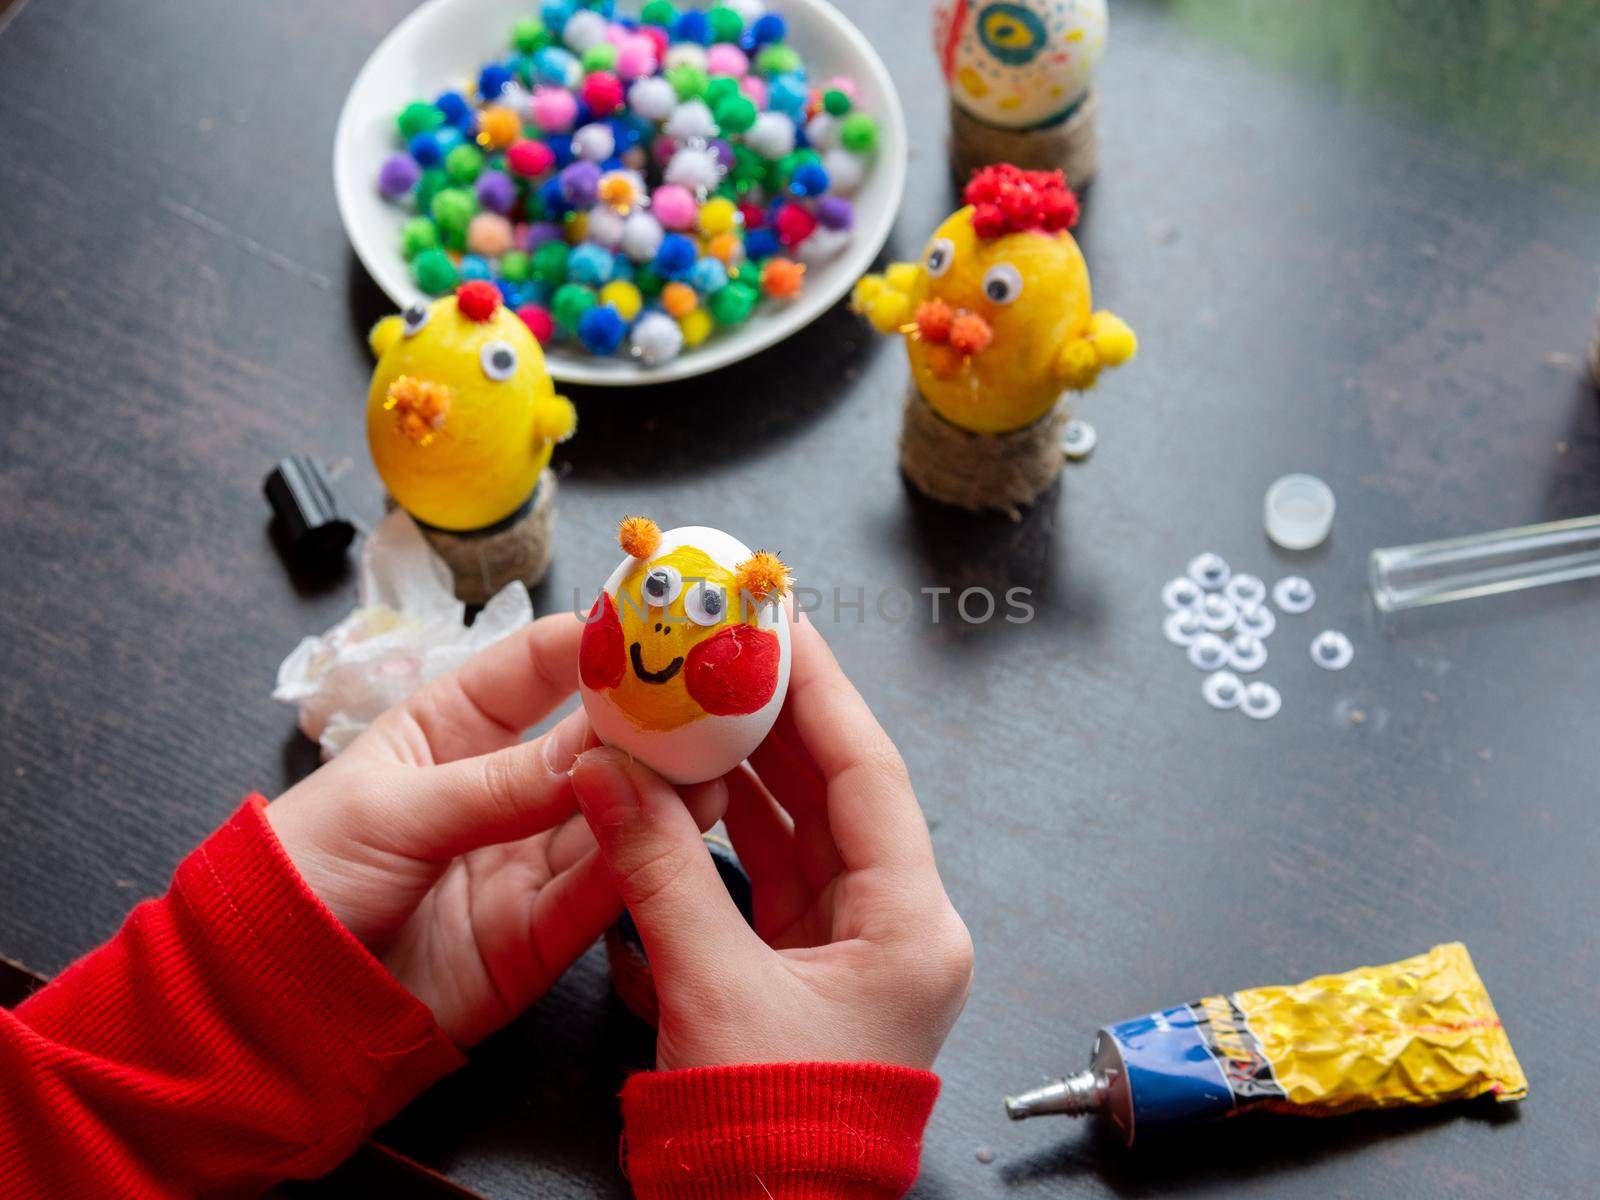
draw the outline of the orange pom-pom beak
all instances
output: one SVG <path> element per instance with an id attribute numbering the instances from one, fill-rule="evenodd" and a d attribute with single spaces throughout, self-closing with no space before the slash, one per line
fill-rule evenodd
<path id="1" fill-rule="evenodd" d="M 964 312 L 951 319 L 948 331 L 949 344 L 957 352 L 967 357 L 982 353 L 993 340 L 993 329 L 987 320 L 977 313 Z"/>
<path id="2" fill-rule="evenodd" d="M 624 552 L 632 558 L 647 559 L 653 556 L 659 548 L 661 541 L 661 532 L 657 523 L 648 517 L 638 516 L 626 516 L 619 524 L 619 543 Z"/>

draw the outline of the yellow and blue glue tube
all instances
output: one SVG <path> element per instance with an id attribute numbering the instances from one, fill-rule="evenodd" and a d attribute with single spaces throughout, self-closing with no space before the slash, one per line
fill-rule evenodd
<path id="1" fill-rule="evenodd" d="M 1089 1069 L 1005 1100 L 1013 1120 L 1046 1114 L 1103 1115 L 1126 1140 L 1251 1110 L 1322 1116 L 1369 1108 L 1435 1104 L 1489 1094 L 1501 1102 L 1524 1098 L 1528 1084 L 1464 944 L 1450 942 L 1398 963 L 1321 976 L 1293 986 L 1254 988 L 1200 1000 L 1111 1025 L 1098 1031 Z"/>

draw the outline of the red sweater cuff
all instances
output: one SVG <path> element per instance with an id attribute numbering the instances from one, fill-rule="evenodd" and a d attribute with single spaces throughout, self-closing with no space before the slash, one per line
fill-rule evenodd
<path id="1" fill-rule="evenodd" d="M 177 870 L 174 888 L 192 908 L 221 922 L 237 923 L 245 935 L 241 967 L 283 990 L 284 1018 L 343 1039 L 344 1059 L 357 1087 L 369 1098 L 368 1130 L 382 1123 L 433 1082 L 464 1064 L 466 1059 L 439 1028 L 430 1010 L 410 993 L 362 945 L 306 885 L 264 816 L 268 800 L 256 793 Z"/>
<path id="2" fill-rule="evenodd" d="M 893 1200 L 907 1191 L 917 1176 L 922 1136 L 939 1090 L 938 1077 L 927 1071 L 873 1063 L 792 1063 L 720 1067 L 638 1074 L 629 1079 L 622 1094 L 625 1129 L 624 1166 L 639 1200 Z"/>

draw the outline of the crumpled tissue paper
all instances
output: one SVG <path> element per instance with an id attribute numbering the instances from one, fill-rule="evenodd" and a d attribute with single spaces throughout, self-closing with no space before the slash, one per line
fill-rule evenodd
<path id="1" fill-rule="evenodd" d="M 334 757 L 378 716 L 420 686 L 458 666 L 474 654 L 532 622 L 532 601 L 520 580 L 505 586 L 488 601 L 470 627 L 464 624 L 466 606 L 454 594 L 450 569 L 431 549 L 411 516 L 396 508 L 376 527 L 361 551 L 358 608 L 324 635 L 306 637 L 280 665 L 272 698 L 299 707 L 299 728 L 321 746 L 324 759 Z"/>

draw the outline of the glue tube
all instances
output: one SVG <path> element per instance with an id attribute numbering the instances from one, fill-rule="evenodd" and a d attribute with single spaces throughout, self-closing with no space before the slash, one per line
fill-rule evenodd
<path id="1" fill-rule="evenodd" d="M 1006 1111 L 1014 1121 L 1045 1114 L 1084 1115 L 1098 1112 L 1111 1121 L 1129 1145 L 1139 1136 L 1253 1109 L 1316 1116 L 1403 1105 L 1428 1105 L 1491 1094 L 1500 1102 L 1524 1098 L 1528 1084 L 1464 944 L 1449 943 L 1397 963 L 1314 978 L 1296 986 L 1257 988 L 1211 997 L 1105 1027 L 1098 1032 L 1088 1070 L 1006 1099 Z"/>

